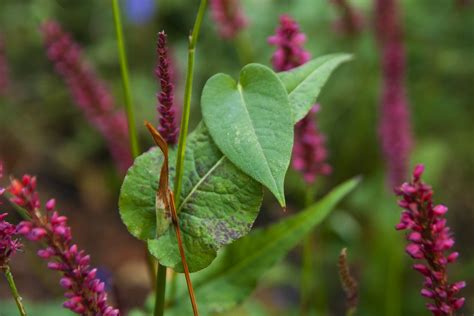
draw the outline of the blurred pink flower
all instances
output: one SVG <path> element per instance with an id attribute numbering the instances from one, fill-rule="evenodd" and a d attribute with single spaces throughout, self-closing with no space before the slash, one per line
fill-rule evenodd
<path id="1" fill-rule="evenodd" d="M 273 68 L 277 71 L 286 71 L 301 65 L 308 61 L 311 58 L 310 53 L 304 50 L 303 45 L 306 41 L 306 35 L 300 31 L 300 28 L 297 22 L 287 15 L 282 15 L 280 18 L 280 24 L 276 30 L 276 34 L 268 38 L 268 43 L 277 47 L 272 57 Z"/>
<path id="2" fill-rule="evenodd" d="M 240 31 L 248 25 L 248 21 L 242 10 L 239 0 L 210 0 L 210 7 L 211 13 L 218 30 L 220 36 L 225 39 L 230 39 L 235 38 Z"/>
<path id="3" fill-rule="evenodd" d="M 426 264 L 417 263 L 412 267 L 424 276 L 425 280 L 421 295 L 433 300 L 433 304 L 428 302 L 427 307 L 435 316 L 446 315 L 452 316 L 456 310 L 460 309 L 464 303 L 464 299 L 456 296 L 461 289 L 465 287 L 465 281 L 448 284 L 447 264 L 455 261 L 458 256 L 458 252 L 453 252 L 448 255 L 444 254 L 454 246 L 454 240 L 444 217 L 449 208 L 441 204 L 434 206 L 432 201 L 433 189 L 420 180 L 424 169 L 423 165 L 417 165 L 414 170 L 411 183 L 405 183 L 396 189 L 396 194 L 402 197 L 398 204 L 404 209 L 399 225 L 397 223 L 396 230 L 409 230 L 406 236 L 409 243 L 406 248 L 406 252 L 414 259 L 425 260 Z"/>
<path id="4" fill-rule="evenodd" d="M 327 158 L 327 151 L 325 145 L 325 137 L 318 129 L 315 119 L 315 114 L 319 111 L 319 106 L 317 103 L 311 110 L 308 115 L 296 124 L 295 133 L 295 142 L 293 152 L 292 166 L 296 170 L 302 173 L 306 182 L 309 183 L 313 183 L 318 175 L 329 175 L 332 170 L 331 166 L 326 162 Z"/>
<path id="5" fill-rule="evenodd" d="M 294 169 L 302 173 L 305 181 L 308 183 L 313 183 L 318 175 L 328 175 L 331 171 L 330 165 L 326 162 L 327 156 L 327 151 L 325 145 L 325 138 L 318 128 L 315 119 L 315 114 L 319 109 L 319 105 L 316 103 L 306 117 L 297 123 L 295 129 L 295 139 L 292 163 Z M 272 63 L 275 70 L 280 71 L 285 71 L 299 66 L 310 60 L 310 53 L 303 49 L 303 45 L 306 40 L 305 34 L 301 32 L 298 24 L 289 15 L 282 15 L 280 18 L 280 25 L 276 30 L 276 34 L 268 38 L 268 42 L 272 45 L 276 46 L 276 50 L 272 58 Z"/>
<path id="6" fill-rule="evenodd" d="M 408 164 L 412 143 L 410 116 L 406 94 L 405 81 L 405 69 L 406 65 L 404 45 L 402 35 L 401 20 L 399 14 L 399 6 L 397 0 L 376 0 L 376 32 L 379 43 L 382 59 L 381 63 L 383 80 L 382 87 L 382 94 L 380 107 L 379 134 L 383 153 L 386 161 L 389 185 L 393 187 L 401 183 L 406 176 L 408 171 Z"/>
<path id="7" fill-rule="evenodd" d="M 49 59 L 54 63 L 56 72 L 64 79 L 75 101 L 91 124 L 102 134 L 115 161 L 119 170 L 126 171 L 133 161 L 129 147 L 128 134 L 128 128 L 125 114 L 123 110 L 116 110 L 112 96 L 105 83 L 99 79 L 97 75 L 83 57 L 79 45 L 75 43 L 69 34 L 63 31 L 58 23 L 53 21 L 47 21 L 42 26 L 42 30 Z"/>

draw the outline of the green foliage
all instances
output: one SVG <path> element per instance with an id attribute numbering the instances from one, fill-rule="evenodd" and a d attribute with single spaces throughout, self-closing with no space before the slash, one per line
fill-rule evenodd
<path id="1" fill-rule="evenodd" d="M 209 268 L 193 275 L 193 283 L 201 313 L 206 316 L 218 312 L 223 312 L 242 302 L 254 289 L 259 278 L 275 264 L 280 260 L 323 220 L 337 204 L 344 197 L 355 188 L 359 181 L 358 179 L 352 179 L 340 185 L 319 201 L 298 213 L 266 228 L 254 230 L 247 236 L 226 247 Z M 191 312 L 186 295 L 185 288 L 181 288 L 180 295 L 175 301 L 180 303 L 167 311 L 167 315 L 187 315 Z"/>
<path id="2" fill-rule="evenodd" d="M 219 150 L 211 140 L 205 126 L 202 124 L 189 136 L 185 159 L 183 186 L 177 209 L 186 257 L 191 272 L 205 268 L 213 261 L 219 248 L 248 233 L 259 211 L 263 194 L 261 185 L 236 168 Z M 156 193 L 163 156 L 158 148 L 154 148 L 137 158 L 127 174 L 122 187 L 119 203 L 122 220 L 133 235 L 148 242 L 150 252 L 157 258 L 161 264 L 179 271 L 183 271 L 174 230 L 165 214 L 158 222 L 159 229 L 157 229 L 155 210 Z M 173 183 L 175 154 L 170 151 L 170 183 Z"/>
<path id="3" fill-rule="evenodd" d="M 239 168 L 254 179 L 266 186 L 276 197 L 281 205 L 285 207 L 284 184 L 285 175 L 290 162 L 293 140 L 293 122 L 291 109 L 289 105 L 288 96 L 281 82 L 272 70 L 262 65 L 251 64 L 244 67 L 240 73 L 239 83 L 226 74 L 217 74 L 208 80 L 203 90 L 201 104 L 204 121 L 212 137 L 221 151 Z"/>
<path id="4" fill-rule="evenodd" d="M 301 66 L 288 71 L 279 73 L 278 75 L 285 86 L 288 93 L 290 104 L 293 112 L 295 123 L 302 119 L 309 111 L 316 101 L 321 89 L 327 81 L 332 72 L 342 63 L 349 61 L 352 57 L 348 54 L 339 53 L 322 56 L 308 62 Z"/>

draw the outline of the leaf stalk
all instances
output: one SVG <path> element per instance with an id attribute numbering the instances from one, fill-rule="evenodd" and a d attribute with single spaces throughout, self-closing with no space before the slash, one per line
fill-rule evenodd
<path id="1" fill-rule="evenodd" d="M 188 57 L 187 71 L 185 88 L 183 112 L 182 113 L 178 146 L 176 168 L 176 175 L 174 185 L 174 195 L 176 199 L 176 204 L 179 208 L 180 202 L 180 197 L 184 167 L 184 160 L 188 130 L 193 82 L 194 74 L 195 50 L 202 22 L 207 6 L 207 0 L 201 0 L 195 22 L 191 35 L 189 36 Z"/>

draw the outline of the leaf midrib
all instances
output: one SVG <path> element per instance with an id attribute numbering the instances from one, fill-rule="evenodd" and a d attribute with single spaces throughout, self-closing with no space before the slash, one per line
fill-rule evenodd
<path id="1" fill-rule="evenodd" d="M 266 166 L 271 178 L 275 188 L 279 191 L 278 186 L 276 182 L 270 167 L 268 163 L 268 160 L 265 154 L 265 152 L 261 146 L 260 141 L 254 127 L 254 123 L 249 112 L 247 108 L 247 104 L 245 101 L 241 83 L 239 81 L 237 84 L 237 89 L 246 114 L 251 124 L 252 129 L 251 130 L 257 141 L 258 149 L 259 147 L 260 151 L 264 158 L 265 166 Z"/>
<path id="2" fill-rule="evenodd" d="M 182 209 L 191 196 L 192 196 L 197 189 L 213 172 L 225 159 L 226 158 L 223 154 L 222 156 L 206 173 L 196 184 L 185 198 L 184 198 L 177 211 L 178 214 Z"/>
<path id="3" fill-rule="evenodd" d="M 289 96 L 303 84 L 307 79 L 307 78 L 311 76 L 325 64 L 330 61 L 332 60 L 328 55 L 328 59 L 324 61 L 312 71 L 306 76 L 305 77 L 300 83 L 295 86 L 295 88 L 290 91 L 288 91 L 288 96 Z"/>

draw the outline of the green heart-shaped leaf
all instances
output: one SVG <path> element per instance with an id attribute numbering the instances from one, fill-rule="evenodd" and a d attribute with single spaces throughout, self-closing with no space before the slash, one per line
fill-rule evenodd
<path id="1" fill-rule="evenodd" d="M 217 74 L 207 81 L 202 94 L 201 104 L 204 121 L 214 141 L 225 156 L 244 172 L 267 187 L 276 197 L 281 205 L 285 207 L 284 186 L 284 178 L 290 162 L 293 140 L 293 122 L 292 113 L 285 88 L 274 72 L 267 67 L 257 64 L 250 64 L 243 68 L 238 82 L 226 74 Z"/>
<path id="2" fill-rule="evenodd" d="M 219 150 L 212 141 L 204 125 L 202 124 L 188 137 L 188 145 L 186 150 L 182 190 L 177 208 L 180 228 L 187 261 L 191 272 L 202 269 L 209 265 L 215 257 L 218 249 L 248 233 L 259 211 L 263 195 L 261 185 L 234 166 Z M 131 234 L 142 240 L 148 241 L 149 250 L 161 264 L 182 272 L 181 260 L 174 230 L 169 219 L 164 216 L 157 219 L 155 207 L 156 193 L 163 156 L 159 148 L 153 148 L 135 160 L 134 165 L 129 169 L 122 186 L 119 204 L 121 217 Z M 173 182 L 176 156 L 174 151 L 169 151 L 170 169 L 170 186 Z"/>
<path id="3" fill-rule="evenodd" d="M 339 53 L 322 56 L 308 62 L 301 66 L 285 72 L 278 73 L 279 77 L 285 86 L 288 93 L 290 104 L 292 108 L 294 116 L 294 124 L 305 117 L 315 102 L 322 88 L 333 71 L 342 63 L 348 61 L 352 58 L 350 54 L 343 54 Z"/>
<path id="4" fill-rule="evenodd" d="M 338 203 L 342 199 L 355 188 L 359 181 L 358 179 L 352 179 L 340 185 L 319 201 L 293 216 L 284 219 L 263 229 L 254 230 L 248 235 L 225 248 L 215 261 L 206 269 L 191 276 L 197 300 L 200 304 L 200 312 L 205 315 L 212 315 L 217 312 L 224 312 L 240 303 L 251 294 L 261 276 L 276 263 L 285 257 L 290 250 L 300 243 L 303 238 L 325 219 Z M 186 286 L 180 284 L 177 293 L 176 302 L 183 302 L 166 311 L 166 315 L 187 315 L 192 313 L 189 304 L 186 300 Z"/>

